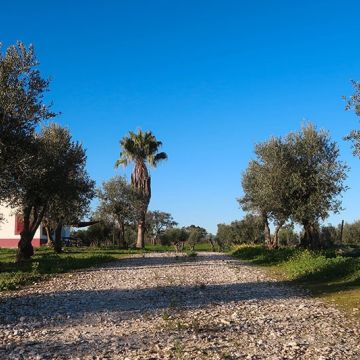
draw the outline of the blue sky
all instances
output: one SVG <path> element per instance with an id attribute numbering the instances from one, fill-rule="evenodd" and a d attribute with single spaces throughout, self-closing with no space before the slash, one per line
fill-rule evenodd
<path id="1" fill-rule="evenodd" d="M 353 128 L 359 128 L 358 119 L 352 112 L 345 112 L 342 96 L 352 94 L 350 79 L 360 80 L 360 22 L 358 17 L 360 6 L 359 1 L 209 1 L 136 1 L 20 1 L 14 0 L 1 3 L 0 22 L 0 40 L 5 47 L 19 40 L 35 45 L 43 74 L 53 77 L 49 99 L 54 100 L 54 109 L 63 112 L 58 121 L 71 129 L 75 139 L 80 140 L 87 149 L 89 173 L 99 184 L 115 174 L 114 165 L 119 153 L 119 139 L 130 130 L 149 129 L 164 143 L 163 150 L 168 153 L 170 159 L 153 172 L 153 196 L 150 207 L 170 212 L 181 225 L 198 224 L 215 233 L 217 224 L 241 218 L 242 214 L 235 199 L 241 195 L 240 177 L 253 155 L 253 145 L 273 135 L 283 135 L 292 130 L 297 130 L 304 121 L 312 121 L 320 128 L 326 128 L 339 143 L 342 158 L 352 167 L 347 183 L 350 189 L 344 196 L 345 211 L 328 219 L 336 225 L 342 219 L 351 221 L 360 217 L 360 160 L 351 156 L 350 145 L 341 139 Z"/>

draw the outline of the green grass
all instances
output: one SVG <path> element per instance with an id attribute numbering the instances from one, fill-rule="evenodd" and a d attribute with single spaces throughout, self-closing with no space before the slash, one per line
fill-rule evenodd
<path id="1" fill-rule="evenodd" d="M 186 254 L 188 257 L 192 257 L 193 258 L 197 256 L 198 255 L 197 252 L 193 251 L 187 251 Z"/>
<path id="2" fill-rule="evenodd" d="M 67 272 L 71 270 L 86 268 L 121 258 L 129 254 L 139 252 L 138 250 L 101 249 L 87 248 L 67 248 L 62 254 L 55 254 L 51 249 L 45 248 L 35 249 L 35 255 L 28 261 L 20 265 L 14 263 L 15 255 L 15 250 L 9 249 L 0 249 L 0 290 L 13 290 L 25 285 L 33 283 L 44 279 L 53 274 Z"/>
<path id="3" fill-rule="evenodd" d="M 288 248 L 269 250 L 261 246 L 251 245 L 247 245 L 238 247 L 232 251 L 232 255 L 238 258 L 266 268 L 269 273 L 279 279 L 285 281 L 291 285 L 301 286 L 311 291 L 313 295 L 336 304 L 346 310 L 354 313 L 355 315 L 360 316 L 360 257 L 348 257 L 336 255 L 335 250 L 329 251 L 315 252 L 307 250 Z"/>

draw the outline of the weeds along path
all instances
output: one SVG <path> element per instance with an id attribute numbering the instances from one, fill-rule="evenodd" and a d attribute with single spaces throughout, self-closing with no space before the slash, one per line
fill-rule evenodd
<path id="1" fill-rule="evenodd" d="M 0 294 L 0 359 L 235 359 L 360 359 L 360 336 L 359 327 L 348 321 L 342 313 L 332 307 L 269 279 L 259 270 L 219 253 L 201 253 L 194 258 L 167 253 L 136 256 L 100 267 L 61 275 L 49 281 L 15 292 Z"/>

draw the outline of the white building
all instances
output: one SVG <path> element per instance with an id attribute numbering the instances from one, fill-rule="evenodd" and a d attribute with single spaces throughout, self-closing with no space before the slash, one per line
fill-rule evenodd
<path id="1" fill-rule="evenodd" d="M 7 207 L 3 205 L 0 205 L 0 213 L 2 220 L 0 223 L 0 248 L 16 248 L 20 239 L 20 234 L 23 228 L 22 218 L 15 213 L 14 209 Z M 38 247 L 47 243 L 47 235 L 44 226 L 40 225 L 35 234 L 32 243 L 33 247 Z M 70 227 L 64 227 L 62 237 L 65 238 L 70 236 Z"/>

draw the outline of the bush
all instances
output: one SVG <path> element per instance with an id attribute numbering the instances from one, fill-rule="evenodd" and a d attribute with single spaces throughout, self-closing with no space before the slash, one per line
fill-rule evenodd
<path id="1" fill-rule="evenodd" d="M 354 244 L 360 244 L 360 220 L 359 220 L 352 223 L 345 223 L 344 227 L 343 236 L 343 243 Z"/>
<path id="2" fill-rule="evenodd" d="M 357 262 L 350 258 L 346 258 L 341 256 L 330 257 L 324 253 L 322 254 L 307 250 L 302 251 L 300 251 L 286 262 L 284 268 L 291 279 L 302 281 L 327 280 L 343 277 L 354 272 L 354 268 Z"/>
<path id="3" fill-rule="evenodd" d="M 175 246 L 176 251 L 180 251 L 183 249 L 184 245 L 188 238 L 188 234 L 186 230 L 185 229 L 175 228 L 168 228 L 161 236 L 161 244 L 166 245 L 167 245 L 171 244 Z"/>
<path id="4" fill-rule="evenodd" d="M 262 246 L 258 245 L 240 245 L 231 253 L 239 259 L 250 260 L 255 263 L 261 265 L 269 265 L 267 266 L 278 264 L 288 260 L 296 251 L 296 249 L 292 248 L 268 249 Z"/>
<path id="5" fill-rule="evenodd" d="M 196 257 L 198 254 L 194 251 L 189 251 L 186 253 L 188 257 Z"/>

